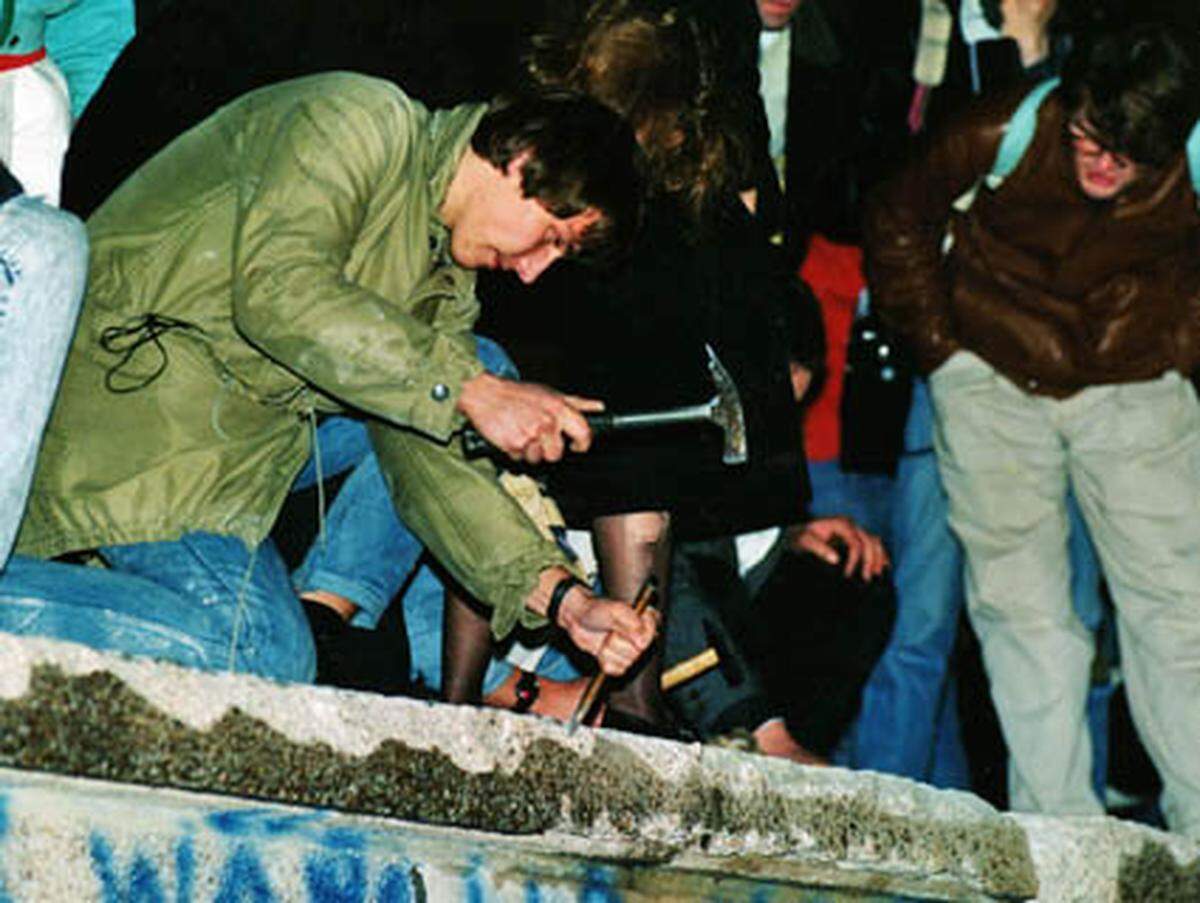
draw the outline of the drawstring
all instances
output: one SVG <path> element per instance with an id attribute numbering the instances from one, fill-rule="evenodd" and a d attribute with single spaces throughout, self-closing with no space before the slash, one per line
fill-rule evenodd
<path id="1" fill-rule="evenodd" d="M 153 313 L 146 314 L 128 319 L 123 325 L 104 328 L 99 337 L 99 345 L 104 351 L 120 356 L 119 360 L 106 370 L 104 381 L 107 389 L 114 394 L 125 394 L 145 388 L 155 381 L 167 369 L 168 355 L 161 339 L 164 334 L 174 329 L 204 331 L 200 327 L 186 321 Z M 147 344 L 152 344 L 159 354 L 159 360 L 152 372 L 145 376 L 138 376 L 122 373 L 138 351 Z M 118 377 L 129 381 L 123 385 L 118 385 Z"/>
<path id="2" fill-rule="evenodd" d="M 237 600 L 229 651 L 229 673 L 236 672 L 236 653 L 242 621 L 246 606 L 246 598 L 249 585 L 253 572 L 257 556 L 258 546 L 254 546 L 251 550 L 247 566 L 240 585 Z"/>
<path id="3" fill-rule="evenodd" d="M 322 548 L 326 548 L 326 502 L 321 454 L 319 441 L 317 416 L 315 410 L 311 407 L 307 410 L 312 436 L 313 457 L 314 461 L 318 511 L 319 537 Z"/>

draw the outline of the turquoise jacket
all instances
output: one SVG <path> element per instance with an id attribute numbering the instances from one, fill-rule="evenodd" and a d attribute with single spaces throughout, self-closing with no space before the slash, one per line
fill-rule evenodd
<path id="1" fill-rule="evenodd" d="M 77 120 L 124 46 L 134 35 L 135 12 L 132 0 L 0 0 L 0 45 L 4 54 L 21 55 L 32 53 L 45 46 L 49 55 L 62 72 L 68 83 L 73 118 Z"/>

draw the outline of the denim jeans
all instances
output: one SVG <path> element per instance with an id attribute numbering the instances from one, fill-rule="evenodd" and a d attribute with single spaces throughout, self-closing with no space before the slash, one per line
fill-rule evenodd
<path id="1" fill-rule="evenodd" d="M 0 631 L 70 640 L 105 650 L 156 658 L 203 669 L 247 672 L 274 679 L 307 682 L 315 676 L 315 657 L 310 630 L 291 587 L 288 572 L 272 540 L 251 549 L 235 537 L 195 531 L 176 540 L 103 547 L 99 550 L 109 567 L 101 568 L 14 556 L 0 579 Z"/>
<path id="2" fill-rule="evenodd" d="M 33 473 L 41 437 L 56 394 L 62 368 L 74 329 L 87 274 L 87 237 L 81 223 L 74 217 L 28 197 L 15 197 L 0 206 L 0 570 L 4 566 L 19 527 Z"/>
<path id="3" fill-rule="evenodd" d="M 915 382 L 902 456 L 894 479 L 844 473 L 840 482 L 817 465 L 813 467 L 814 513 L 849 513 L 883 536 L 892 558 L 898 612 L 891 639 L 864 688 L 859 718 L 849 734 L 846 765 L 907 776 L 942 787 L 966 788 L 970 781 L 958 718 L 956 681 L 948 669 L 964 601 L 962 550 L 949 528 L 947 502 L 932 445 L 933 412 L 926 381 Z M 1099 589 L 1099 568 L 1095 551 L 1072 496 L 1069 505 L 1073 605 L 1085 625 L 1094 632 L 1105 616 Z M 1096 783 L 1102 791 L 1106 769 L 1107 709 L 1099 695 L 1088 708 L 1090 728 L 1095 742 Z M 891 482 L 890 506 L 882 501 Z"/>

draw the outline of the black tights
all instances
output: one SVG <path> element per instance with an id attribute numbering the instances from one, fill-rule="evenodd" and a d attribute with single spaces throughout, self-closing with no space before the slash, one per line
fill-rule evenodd
<path id="1" fill-rule="evenodd" d="M 665 604 L 670 555 L 668 516 L 660 511 L 598 517 L 591 527 L 605 593 L 610 597 L 632 600 L 648 575 L 655 574 L 659 583 L 659 605 L 665 620 Z M 489 621 L 461 590 L 448 588 L 446 594 L 443 639 L 442 695 L 447 702 L 478 703 L 482 692 L 482 682 L 491 653 Z M 610 697 L 613 707 L 656 724 L 664 722 L 663 703 L 659 685 L 661 666 L 660 643 L 656 643 L 631 673 L 619 682 Z"/>

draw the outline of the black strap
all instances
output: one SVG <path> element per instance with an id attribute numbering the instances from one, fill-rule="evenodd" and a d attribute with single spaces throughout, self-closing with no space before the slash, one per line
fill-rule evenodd
<path id="1" fill-rule="evenodd" d="M 568 592 L 576 586 L 587 586 L 583 582 L 573 575 L 567 575 L 560 579 L 555 585 L 551 593 L 546 612 L 546 616 L 552 626 L 558 627 L 558 619 L 561 606 Z"/>
<path id="2" fill-rule="evenodd" d="M 105 371 L 105 387 L 114 394 L 124 394 L 145 388 L 156 380 L 165 370 L 168 363 L 168 356 L 161 339 L 164 334 L 174 329 L 204 331 L 196 325 L 179 319 L 153 313 L 147 313 L 130 319 L 120 326 L 109 327 L 100 332 L 99 346 L 107 352 L 119 356 L 119 360 Z M 154 368 L 147 375 L 136 375 L 123 372 L 140 348 L 151 343 L 158 353 L 159 358 Z"/>

